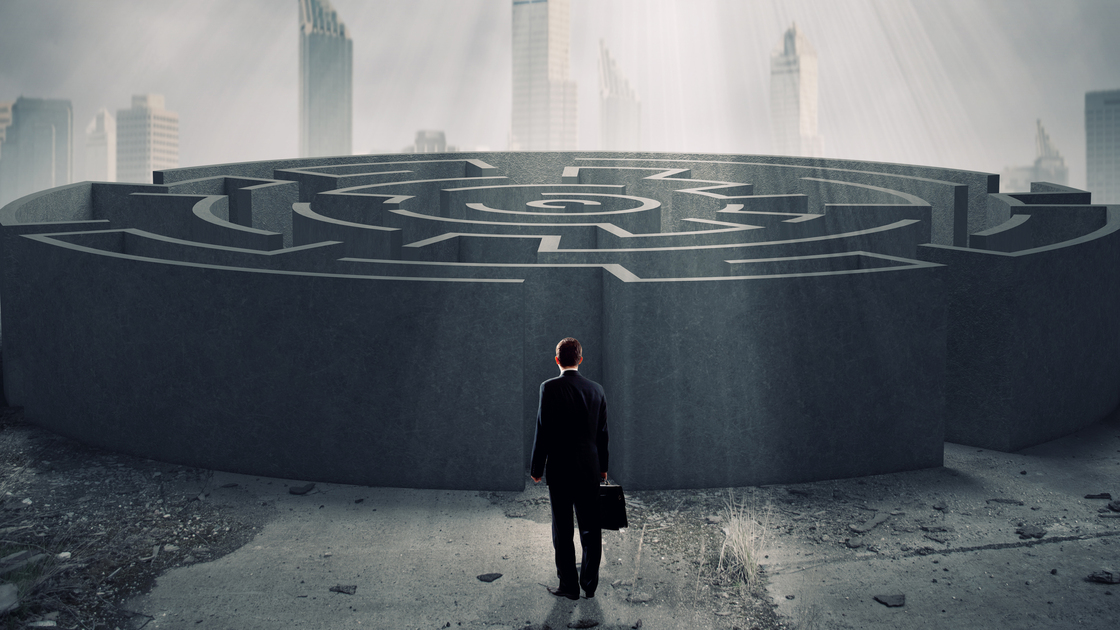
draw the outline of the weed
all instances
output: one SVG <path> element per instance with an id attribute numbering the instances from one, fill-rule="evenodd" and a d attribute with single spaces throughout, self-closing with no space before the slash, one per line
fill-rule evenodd
<path id="1" fill-rule="evenodd" d="M 762 586 L 762 573 L 758 561 L 767 545 L 772 517 L 772 507 L 768 504 L 761 508 L 750 504 L 742 499 L 737 500 L 730 493 L 724 509 L 725 532 L 726 537 L 720 551 L 719 568 L 728 572 L 730 578 L 741 582 L 748 590 L 753 591 Z"/>

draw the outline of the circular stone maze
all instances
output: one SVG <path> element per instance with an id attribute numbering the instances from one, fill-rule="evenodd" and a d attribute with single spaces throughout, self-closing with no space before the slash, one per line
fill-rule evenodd
<path id="1" fill-rule="evenodd" d="M 1120 208 L 1092 204 L 1089 192 L 1038 182 L 1030 192 L 998 194 L 998 176 L 970 171 L 844 160 L 710 154 L 500 153 L 359 156 L 239 163 L 155 172 L 153 185 L 83 182 L 23 197 L 1 209 L 3 380 L 7 397 L 30 421 L 89 444 L 181 464 L 277 477 L 385 486 L 495 490 L 522 489 L 534 432 L 539 383 L 556 375 L 552 349 L 561 337 L 576 336 L 586 349 L 582 372 L 607 390 L 611 475 L 633 490 L 741 486 L 869 475 L 941 465 L 944 440 L 1009 452 L 1069 433 L 1110 414 L 1120 401 Z"/>

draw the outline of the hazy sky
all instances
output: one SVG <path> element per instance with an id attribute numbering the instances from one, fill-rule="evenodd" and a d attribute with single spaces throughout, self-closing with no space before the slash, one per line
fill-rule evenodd
<path id="1" fill-rule="evenodd" d="M 1035 118 L 1040 118 L 1069 167 L 1071 185 L 1085 184 L 1084 92 L 1120 87 L 1120 3 L 1115 0 L 912 0 L 572 0 L 571 73 L 579 88 L 579 148 L 599 148 L 597 44 L 602 37 L 642 100 L 643 149 L 766 154 L 769 150 L 769 58 L 786 28 L 795 20 L 819 54 L 821 130 L 826 156 L 949 166 L 993 172 L 1034 161 Z M 0 0 L 0 101 L 22 96 L 72 99 L 74 110 L 76 171 L 81 178 L 85 128 L 99 107 L 126 108 L 133 93 L 164 93 L 168 108 L 180 114 L 181 166 L 295 156 L 298 150 L 297 0 Z M 354 41 L 354 152 L 394 152 L 410 144 L 417 129 L 442 129 L 459 148 L 506 149 L 511 109 L 511 0 L 332 0 Z"/>

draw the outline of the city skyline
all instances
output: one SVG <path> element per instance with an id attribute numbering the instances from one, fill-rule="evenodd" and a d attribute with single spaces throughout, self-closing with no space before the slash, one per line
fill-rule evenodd
<path id="1" fill-rule="evenodd" d="M 1046 3 L 1031 1 L 927 3 L 851 0 L 822 7 L 810 2 L 737 3 L 726 0 L 705 0 L 701 11 L 670 1 L 592 3 L 572 0 L 571 77 L 587 86 L 597 83 L 599 40 L 604 38 L 642 102 L 644 149 L 772 153 L 769 108 L 769 54 L 777 36 L 795 20 L 818 51 L 820 62 L 820 131 L 830 157 L 955 166 L 997 173 L 1009 165 L 1029 163 L 1034 153 L 1032 127 L 1040 117 L 1067 162 L 1071 186 L 1086 182 L 1084 93 L 1120 88 L 1120 69 L 1107 61 L 1120 57 L 1120 46 L 1108 26 L 1120 22 L 1120 5 L 1096 2 Z M 298 155 L 298 37 L 298 3 L 202 1 L 187 6 L 109 0 L 94 7 L 53 1 L 12 0 L 0 6 L 0 100 L 12 101 L 19 96 L 72 99 L 75 118 L 85 124 L 100 109 L 134 93 L 162 92 L 182 115 L 180 164 L 189 165 Z M 458 3 L 452 11 L 441 2 L 379 3 L 332 0 L 354 33 L 354 152 L 394 152 L 411 142 L 416 129 L 443 129 L 462 149 L 505 148 L 509 133 L 511 100 L 511 2 Z M 597 90 L 584 88 L 578 95 L 580 147 L 595 150 L 600 136 Z M 108 35 L 110 25 L 122 20 L 146 26 Z M 77 143 L 74 162 L 77 178 L 84 172 L 84 145 Z"/>
<path id="2" fill-rule="evenodd" d="M 611 55 L 604 41 L 600 40 L 599 74 L 600 80 L 600 150 L 641 150 L 641 102 L 615 60 Z"/>

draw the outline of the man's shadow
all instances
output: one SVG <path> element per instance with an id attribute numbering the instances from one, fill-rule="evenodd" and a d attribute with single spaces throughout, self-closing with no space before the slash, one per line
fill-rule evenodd
<path id="1" fill-rule="evenodd" d="M 625 625 L 612 627 L 604 625 L 604 616 L 598 598 L 587 599 L 582 597 L 577 602 L 563 598 L 557 598 L 544 623 L 539 626 L 533 625 L 534 630 L 547 627 L 553 630 L 562 630 L 568 628 L 570 623 L 575 627 L 579 621 L 598 621 L 597 630 L 611 630 L 616 627 L 620 629 L 630 627 Z"/>

